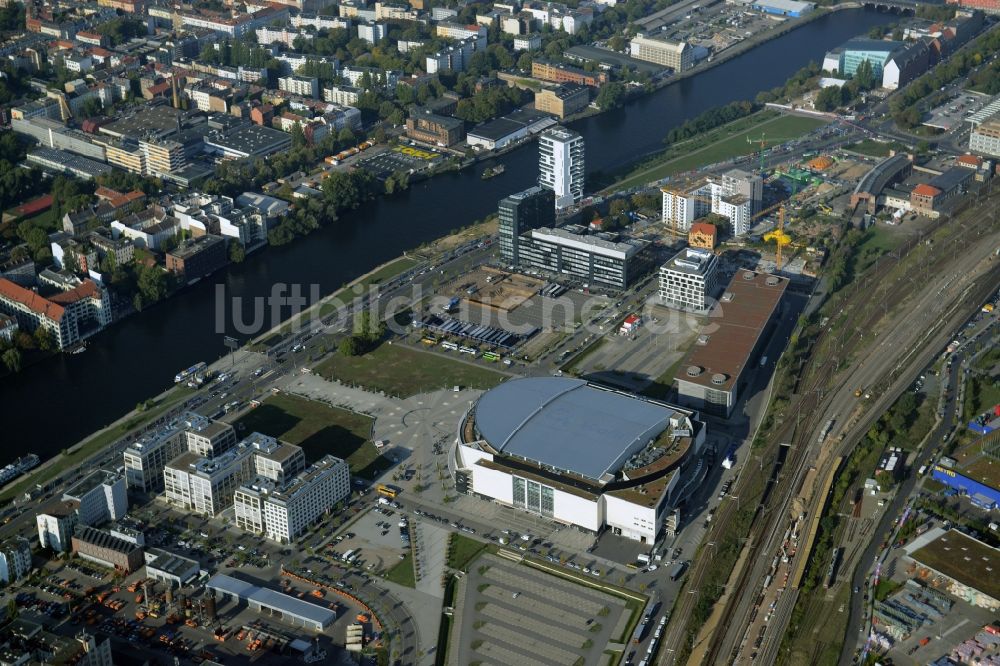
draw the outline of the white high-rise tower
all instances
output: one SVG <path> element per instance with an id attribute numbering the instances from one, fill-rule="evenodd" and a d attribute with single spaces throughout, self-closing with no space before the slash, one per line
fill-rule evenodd
<path id="1" fill-rule="evenodd" d="M 539 185 L 555 192 L 555 205 L 557 209 L 566 208 L 582 199 L 585 173 L 584 160 L 584 141 L 580 133 L 558 126 L 543 133 L 539 141 Z"/>

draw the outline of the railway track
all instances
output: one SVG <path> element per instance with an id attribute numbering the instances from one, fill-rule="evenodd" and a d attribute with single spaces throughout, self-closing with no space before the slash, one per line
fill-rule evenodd
<path id="1" fill-rule="evenodd" d="M 950 245 L 953 262 L 959 252 L 978 240 L 958 221 L 940 222 L 928 230 L 928 234 L 911 238 L 890 255 L 881 258 L 855 281 L 855 294 L 847 298 L 837 317 L 847 317 L 844 322 L 835 323 L 837 330 L 848 333 L 838 338 L 839 345 L 836 356 L 829 354 L 817 365 L 815 354 L 833 333 L 834 325 L 820 331 L 813 343 L 804 370 L 805 382 L 780 416 L 795 414 L 795 419 L 784 418 L 769 439 L 770 443 L 761 453 L 775 472 L 758 496 L 747 497 L 755 482 L 741 474 L 732 495 L 747 499 L 757 499 L 747 539 L 751 552 L 748 561 L 765 561 L 767 557 L 751 551 L 770 545 L 788 513 L 794 490 L 803 482 L 805 473 L 816 460 L 811 436 L 823 416 L 823 393 L 835 395 L 851 387 L 847 383 L 853 372 L 836 372 L 847 357 L 859 350 L 864 339 L 864 331 L 869 331 L 888 314 L 887 299 L 899 300 L 892 290 L 902 276 L 891 282 L 886 278 L 929 235 L 936 233 L 946 222 L 954 229 L 936 242 Z M 678 601 L 673 617 L 688 618 L 700 596 L 715 591 L 703 589 L 711 559 L 699 558 L 694 570 L 689 572 L 686 591 Z M 734 613 L 746 598 L 749 581 L 758 582 L 759 576 L 741 576 L 731 592 L 716 627 L 744 626 L 745 614 L 739 625 L 734 625 Z M 706 543 L 719 542 L 733 525 L 742 504 L 729 501 L 716 514 L 712 531 L 705 538 Z M 668 628 L 660 663 L 674 663 L 688 628 L 678 623 Z M 715 631 L 703 662 L 714 662 L 724 653 L 732 651 L 721 649 L 725 632 Z M 949 263 L 947 253 L 938 253 L 925 268 L 929 271 L 938 270 Z M 776 467 L 779 442 L 790 442 L 789 454 L 780 469 Z M 775 489 L 784 494 L 779 506 L 771 510 L 764 504 Z M 852 438 L 845 437 L 835 449 L 844 453 L 853 445 Z M 998 225 L 995 212 L 985 231 L 992 231 Z M 904 359 L 889 371 L 890 383 Z M 865 296 L 858 298 L 862 282 L 866 288 Z M 782 476 L 792 481 L 779 487 Z M 914 279 L 907 276 L 913 294 Z"/>

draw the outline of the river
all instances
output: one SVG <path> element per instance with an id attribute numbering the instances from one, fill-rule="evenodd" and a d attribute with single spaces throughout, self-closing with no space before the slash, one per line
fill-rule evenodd
<path id="1" fill-rule="evenodd" d="M 0 382 L 0 403 L 3 415 L 0 439 L 11 446 L 0 454 L 0 464 L 31 451 L 45 459 L 119 418 L 139 402 L 171 386 L 176 372 L 201 360 L 211 361 L 225 352 L 222 334 L 216 330 L 216 283 L 224 283 L 228 295 L 250 298 L 269 294 L 274 283 L 318 285 L 323 295 L 395 256 L 493 212 L 499 198 L 534 184 L 537 172 L 537 146 L 532 142 L 500 158 L 507 168 L 501 176 L 483 181 L 479 169 L 444 175 L 417 184 L 401 195 L 367 204 L 362 209 L 344 214 L 337 224 L 285 246 L 266 249 L 146 311 L 122 321 L 90 340 L 86 354 L 55 356 Z M 617 169 L 660 148 L 667 131 L 711 107 L 755 97 L 758 92 L 778 86 L 809 60 L 821 61 L 825 52 L 846 40 L 894 19 L 892 15 L 858 9 L 834 12 L 704 72 L 629 103 L 625 108 L 578 121 L 570 126 L 585 136 L 587 171 Z"/>

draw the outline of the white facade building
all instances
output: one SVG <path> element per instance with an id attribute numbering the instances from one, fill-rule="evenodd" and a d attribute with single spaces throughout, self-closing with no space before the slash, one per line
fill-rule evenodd
<path id="1" fill-rule="evenodd" d="M 281 543 L 290 543 L 303 533 L 305 529 L 338 504 L 348 498 L 351 492 L 349 468 L 346 461 L 327 455 L 283 486 L 261 477 L 240 487 L 234 494 L 234 512 L 237 526 Z"/>
<path id="2" fill-rule="evenodd" d="M 577 132 L 558 126 L 543 133 L 539 139 L 539 184 L 543 187 L 554 191 L 556 208 L 566 208 L 582 200 L 585 174 L 585 154 L 583 137 Z"/>
<path id="3" fill-rule="evenodd" d="M 710 304 L 709 299 L 716 289 L 718 276 L 718 257 L 710 251 L 696 248 L 685 248 L 659 269 L 659 298 L 665 305 L 700 311 L 707 309 Z"/>
<path id="4" fill-rule="evenodd" d="M 19 580 L 28 574 L 32 567 L 32 553 L 30 541 L 22 537 L 16 537 L 0 546 L 0 582 L 9 583 Z"/>
<path id="5" fill-rule="evenodd" d="M 114 471 L 98 470 L 90 474 L 64 493 L 62 497 L 63 501 L 78 501 L 78 523 L 90 526 L 98 525 L 110 520 L 118 520 L 124 516 L 128 508 L 127 490 L 124 475 Z"/>
<path id="6" fill-rule="evenodd" d="M 388 36 L 388 30 L 386 25 L 382 23 L 373 23 L 369 24 L 360 24 L 357 26 L 358 38 L 371 44 L 375 44 Z"/>
<path id="7" fill-rule="evenodd" d="M 323 89 L 323 99 L 328 102 L 345 106 L 353 106 L 357 104 L 359 98 L 363 91 L 361 89 L 348 86 L 333 86 Z"/>
<path id="8" fill-rule="evenodd" d="M 76 510 L 79 505 L 75 502 L 60 502 L 48 507 L 36 516 L 36 523 L 39 539 L 40 548 L 49 548 L 56 553 L 69 552 L 71 548 L 71 542 L 74 528 L 77 522 L 77 515 Z"/>
<path id="9" fill-rule="evenodd" d="M 313 98 L 318 98 L 320 89 L 318 79 L 314 77 L 294 76 L 287 76 L 278 78 L 279 89 L 296 95 Z"/>

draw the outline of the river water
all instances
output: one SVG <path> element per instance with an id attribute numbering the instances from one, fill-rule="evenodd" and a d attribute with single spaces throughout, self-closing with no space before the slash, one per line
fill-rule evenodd
<path id="1" fill-rule="evenodd" d="M 478 169 L 434 177 L 393 198 L 375 201 L 356 211 L 345 213 L 335 225 L 282 247 L 268 248 L 188 289 L 169 300 L 121 322 L 92 339 L 85 354 L 55 356 L 0 382 L 0 441 L 9 444 L 0 453 L 0 464 L 31 451 L 45 459 L 111 422 L 143 400 L 171 386 L 175 373 L 201 360 L 211 361 L 224 353 L 223 333 L 217 330 L 217 284 L 224 285 L 227 295 L 249 298 L 269 295 L 274 283 L 317 285 L 323 295 L 406 251 L 493 212 L 500 197 L 533 185 L 537 175 L 537 147 L 532 142 L 500 158 L 507 168 L 502 175 L 483 181 Z M 833 13 L 790 32 L 710 70 L 632 102 L 624 108 L 573 123 L 571 127 L 585 136 L 587 171 L 611 171 L 661 148 L 666 132 L 711 107 L 755 97 L 758 92 L 778 86 L 809 60 L 821 61 L 825 52 L 846 40 L 892 20 L 894 16 L 861 9 Z M 230 321 L 226 332 L 235 333 Z"/>

